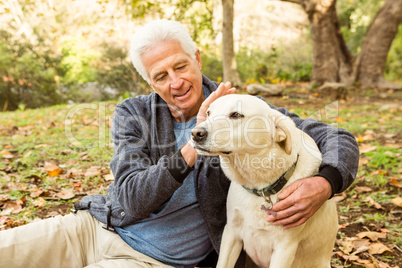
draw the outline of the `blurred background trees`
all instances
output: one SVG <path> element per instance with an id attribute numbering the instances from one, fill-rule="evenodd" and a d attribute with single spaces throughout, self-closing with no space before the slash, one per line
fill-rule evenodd
<path id="1" fill-rule="evenodd" d="M 184 23 L 200 48 L 203 62 L 203 73 L 218 82 L 222 80 L 224 66 L 222 46 L 227 45 L 222 26 L 224 19 L 222 7 L 224 0 L 152 0 L 148 1 L 136 0 L 45 0 L 36 1 L 25 0 L 1 0 L 0 5 L 0 111 L 38 107 L 68 102 L 83 102 L 121 98 L 147 93 L 151 90 L 133 68 L 128 56 L 130 37 L 137 27 L 153 19 L 160 18 L 175 19 Z M 233 36 L 233 54 L 240 80 L 244 83 L 269 83 L 308 82 L 317 80 L 314 71 L 314 31 L 305 8 L 301 5 L 279 1 L 247 0 L 228 1 L 233 4 L 234 17 L 232 30 Z M 336 8 L 339 27 L 343 37 L 345 46 L 354 60 L 365 51 L 365 39 L 378 12 L 388 2 L 398 2 L 402 0 L 377 1 L 365 0 L 338 0 L 335 5 L 335 1 L 325 1 L 333 3 Z M 400 84 L 402 76 L 402 28 L 399 24 L 399 32 L 395 34 L 392 44 L 384 59 L 384 71 L 380 73 L 389 81 Z M 321 58 L 329 54 L 325 51 L 321 52 Z M 291 2 L 310 2 L 297 0 Z M 368 86 L 381 86 L 378 84 L 372 84 Z"/>

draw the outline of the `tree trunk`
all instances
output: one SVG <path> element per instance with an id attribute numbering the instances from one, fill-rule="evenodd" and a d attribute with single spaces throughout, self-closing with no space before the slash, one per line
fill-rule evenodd
<path id="1" fill-rule="evenodd" d="M 233 28 L 234 8 L 234 0 L 222 0 L 223 10 L 223 19 L 222 38 L 223 60 L 223 82 L 230 81 L 232 84 L 232 86 L 241 87 L 242 84 L 237 69 L 237 65 L 235 57 L 234 48 Z"/>
<path id="2" fill-rule="evenodd" d="M 312 43 L 313 51 L 312 82 L 321 85 L 327 82 L 331 83 L 336 82 L 351 85 L 355 82 L 360 82 L 361 86 L 365 88 L 371 87 L 392 88 L 399 88 L 400 86 L 393 85 L 385 80 L 383 76 L 384 67 L 387 59 L 387 55 L 393 40 L 397 33 L 399 24 L 402 22 L 402 0 L 387 0 L 377 14 L 370 27 L 363 43 L 361 52 L 356 59 L 353 58 L 344 41 L 340 28 L 336 10 L 336 0 L 282 0 L 282 1 L 300 4 L 304 9 L 308 15 L 311 26 Z"/>
<path id="3" fill-rule="evenodd" d="M 377 14 L 370 27 L 364 40 L 358 62 L 356 64 L 356 80 L 360 82 L 362 87 L 381 88 L 385 88 L 394 87 L 384 79 L 383 72 L 386 62 L 388 52 L 395 37 L 398 31 L 398 27 L 402 22 L 402 0 L 387 0 Z"/>
<path id="4" fill-rule="evenodd" d="M 336 11 L 336 0 L 319 0 L 317 1 L 304 1 L 303 6 L 308 15 L 311 25 L 312 44 L 313 50 L 312 82 L 321 85 L 327 82 L 339 82 L 347 84 L 352 84 L 352 57 L 346 45 L 341 33 Z"/>

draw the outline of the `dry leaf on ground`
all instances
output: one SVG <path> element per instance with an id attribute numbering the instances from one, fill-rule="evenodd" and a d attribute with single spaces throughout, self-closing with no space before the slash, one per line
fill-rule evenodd
<path id="1" fill-rule="evenodd" d="M 369 246 L 369 253 L 373 255 L 376 254 L 383 254 L 384 252 L 388 252 L 392 253 L 392 252 L 388 247 L 381 243 L 374 243 Z"/>
<path id="2" fill-rule="evenodd" d="M 62 191 L 56 195 L 58 197 L 64 200 L 66 200 L 71 199 L 75 197 L 75 195 L 73 191 Z"/>
<path id="3" fill-rule="evenodd" d="M 44 208 L 46 204 L 46 200 L 44 198 L 40 197 L 38 198 L 34 201 L 32 203 L 35 207 L 40 208 Z"/>
<path id="4" fill-rule="evenodd" d="M 60 166 L 54 165 L 45 165 L 44 168 L 48 174 L 49 178 L 50 177 L 58 176 L 60 174 L 61 170 L 59 167 Z"/>
<path id="5" fill-rule="evenodd" d="M 391 200 L 393 204 L 398 205 L 396 206 L 402 207 L 402 199 L 401 197 L 397 197 L 395 198 L 394 198 Z"/>
<path id="6" fill-rule="evenodd" d="M 386 239 L 386 233 L 374 232 L 369 231 L 367 232 L 361 232 L 356 235 L 357 237 L 362 238 L 366 237 L 370 239 L 370 240 L 375 242 L 376 241 L 381 238 L 382 239 Z"/>
<path id="7" fill-rule="evenodd" d="M 356 186 L 354 189 L 358 192 L 360 193 L 371 192 L 373 191 L 373 189 L 367 186 Z"/>
<path id="8" fill-rule="evenodd" d="M 377 209 L 385 210 L 385 208 L 378 203 L 373 200 L 370 196 L 368 196 L 362 201 L 367 202 L 371 205 L 375 207 Z"/>
<path id="9" fill-rule="evenodd" d="M 3 206 L 3 210 L 0 214 L 0 216 L 7 216 L 11 214 L 17 214 L 23 211 L 22 204 L 24 203 L 20 200 L 16 200 L 18 201 L 7 201 Z"/>
<path id="10" fill-rule="evenodd" d="M 395 178 L 391 178 L 391 180 L 389 182 L 390 185 L 398 188 L 402 188 L 402 184 Z"/>

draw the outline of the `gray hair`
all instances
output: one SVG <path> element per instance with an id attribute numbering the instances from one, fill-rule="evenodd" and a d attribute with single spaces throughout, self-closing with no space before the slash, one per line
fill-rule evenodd
<path id="1" fill-rule="evenodd" d="M 154 20 L 138 29 L 132 37 L 131 41 L 130 54 L 134 67 L 143 78 L 145 80 L 150 84 L 150 80 L 147 71 L 142 62 L 142 55 L 156 44 L 163 42 L 174 40 L 179 42 L 184 52 L 194 59 L 196 59 L 195 52 L 196 54 L 197 49 L 191 37 L 186 29 L 183 25 L 176 21 L 163 19 L 159 20 Z"/>

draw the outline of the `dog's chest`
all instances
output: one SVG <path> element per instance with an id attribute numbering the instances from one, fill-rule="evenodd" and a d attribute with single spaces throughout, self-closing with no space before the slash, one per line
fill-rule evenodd
<path id="1" fill-rule="evenodd" d="M 260 223 L 258 226 L 245 218 L 244 225 L 238 227 L 243 241 L 243 245 L 244 249 L 253 261 L 256 264 L 260 267 L 269 267 L 274 249 L 278 247 L 277 243 L 283 239 L 283 235 L 282 228 L 278 227 L 266 222 L 264 223 Z M 263 217 L 264 219 L 267 217 Z"/>
<path id="2" fill-rule="evenodd" d="M 261 209 L 261 205 L 264 204 L 264 198 L 255 196 L 244 190 L 240 185 L 232 182 L 228 196 L 228 223 L 242 239 L 244 248 L 247 253 L 253 260 L 256 264 L 262 267 L 269 267 L 270 259 L 274 248 L 277 248 L 277 243 L 283 239 L 284 234 L 282 226 L 276 226 L 266 221 L 267 212 Z"/>

